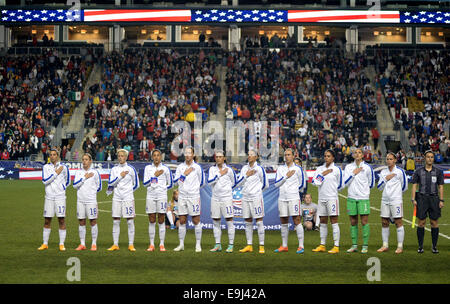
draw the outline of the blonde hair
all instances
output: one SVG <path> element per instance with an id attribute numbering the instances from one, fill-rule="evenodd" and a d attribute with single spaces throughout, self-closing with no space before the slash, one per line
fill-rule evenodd
<path id="1" fill-rule="evenodd" d="M 128 159 L 129 152 L 125 149 L 118 149 L 117 152 L 118 155 L 120 152 L 126 153 L 125 154 Z"/>

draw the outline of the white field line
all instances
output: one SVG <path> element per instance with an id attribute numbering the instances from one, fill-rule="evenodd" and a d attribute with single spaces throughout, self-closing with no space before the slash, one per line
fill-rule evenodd
<path id="1" fill-rule="evenodd" d="M 450 240 L 450 236 L 446 235 L 442 233 L 439 233 L 439 235 L 445 238 Z M 409 224 L 412 224 L 412 222 L 408 220 L 403 217 L 403 221 Z M 372 206 L 370 208 L 376 211 L 380 212 L 381 210 L 376 208 Z M 344 198 L 347 198 L 347 196 L 340 194 L 338 195 L 342 197 Z M 428 228 L 426 227 L 425 226 L 425 230 L 430 231 L 432 230 Z M 442 225 L 444 224 L 440 224 L 438 225 Z"/>

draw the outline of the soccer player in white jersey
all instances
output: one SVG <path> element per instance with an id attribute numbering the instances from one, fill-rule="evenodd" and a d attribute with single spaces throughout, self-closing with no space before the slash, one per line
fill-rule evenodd
<path id="1" fill-rule="evenodd" d="M 339 253 L 339 249 L 340 231 L 338 222 L 339 210 L 339 202 L 338 191 L 343 188 L 343 174 L 341 169 L 334 164 L 334 152 L 331 150 L 326 150 L 324 154 L 325 164 L 317 168 L 314 174 L 312 184 L 318 187 L 318 213 L 320 220 L 320 237 L 321 241 L 319 246 L 312 250 L 315 252 L 326 252 L 326 247 L 325 246 L 328 233 L 328 217 L 332 225 L 334 246 L 328 253 L 335 254 Z"/>
<path id="2" fill-rule="evenodd" d="M 256 220 L 259 242 L 259 253 L 265 253 L 264 245 L 265 233 L 263 222 L 264 212 L 264 208 L 263 191 L 269 188 L 269 183 L 267 175 L 264 169 L 257 163 L 258 155 L 253 149 L 248 152 L 248 164 L 244 165 L 240 172 L 240 174 L 236 186 L 242 185 L 242 213 L 245 220 L 245 231 L 247 243 L 247 246 L 240 250 L 241 253 L 249 252 L 253 252 L 253 247 L 252 243 L 253 239 L 253 219 Z"/>
<path id="3" fill-rule="evenodd" d="M 374 173 L 372 167 L 363 161 L 363 152 L 361 148 L 357 148 L 353 154 L 354 162 L 347 165 L 344 171 L 344 186 L 348 187 L 347 211 L 350 217 L 350 221 L 351 225 L 350 229 L 352 242 L 352 247 L 346 251 L 350 253 L 358 251 L 357 242 L 358 244 L 358 214 L 360 215 L 362 227 L 363 245 L 361 251 L 364 254 L 368 252 L 368 242 L 370 234 L 370 228 L 368 222 L 368 217 L 370 213 L 370 189 L 374 187 L 375 181 Z"/>
<path id="4" fill-rule="evenodd" d="M 395 253 L 398 254 L 403 253 L 404 229 L 402 221 L 403 213 L 403 193 L 408 189 L 408 182 L 404 170 L 395 166 L 397 158 L 394 153 L 388 152 L 386 159 L 387 168 L 383 169 L 380 173 L 379 181 L 377 187 L 382 192 L 381 207 L 382 233 L 382 239 L 383 243 L 382 247 L 377 250 L 377 252 L 384 252 L 388 251 L 389 229 L 390 218 L 393 218 L 397 229 L 397 239 L 398 245 Z"/>
<path id="5" fill-rule="evenodd" d="M 89 219 L 91 227 L 91 234 L 92 238 L 91 251 L 96 251 L 97 247 L 96 240 L 97 242 L 98 230 L 97 221 L 98 215 L 97 192 L 102 191 L 102 184 L 101 177 L 98 171 L 92 167 L 92 157 L 89 153 L 85 153 L 82 158 L 82 169 L 76 171 L 73 186 L 77 191 L 77 215 L 79 222 L 79 229 L 80 245 L 75 250 L 79 251 L 87 249 L 85 244 L 86 232 L 86 218 Z"/>
<path id="6" fill-rule="evenodd" d="M 56 214 L 59 224 L 59 250 L 64 251 L 66 250 L 64 246 L 66 235 L 65 215 L 66 207 L 66 189 L 70 183 L 70 175 L 68 167 L 60 163 L 58 150 L 52 149 L 50 152 L 50 163 L 43 166 L 42 173 L 42 181 L 45 186 L 44 220 L 43 237 L 43 243 L 37 250 L 44 250 L 48 249 L 48 242 L 51 230 L 51 223 L 52 219 Z"/>
<path id="7" fill-rule="evenodd" d="M 297 251 L 297 253 L 304 253 L 304 230 L 301 221 L 301 203 L 299 191 L 303 189 L 306 183 L 305 175 L 303 169 L 294 163 L 294 154 L 292 149 L 288 148 L 284 153 L 285 163 L 277 168 L 275 180 L 275 186 L 280 188 L 278 200 L 278 207 L 281 224 L 281 230 L 282 244 L 275 252 L 288 252 L 289 215 L 292 217 L 297 235 L 299 244 Z"/>
<path id="8" fill-rule="evenodd" d="M 127 219 L 128 229 L 128 237 L 129 243 L 128 250 L 133 252 L 136 251 L 134 246 L 135 226 L 134 224 L 135 210 L 134 191 L 139 188 L 139 181 L 138 174 L 135 169 L 135 168 L 126 163 L 128 156 L 128 151 L 124 149 L 119 149 L 117 153 L 119 164 L 112 168 L 109 179 L 107 194 L 111 194 L 113 191 L 112 209 L 113 225 L 113 240 L 114 244 L 107 251 L 112 251 L 119 250 L 120 222 L 122 217 Z"/>
<path id="9" fill-rule="evenodd" d="M 178 183 L 179 188 L 178 189 L 179 193 L 178 204 L 179 228 L 178 227 L 179 245 L 173 251 L 180 251 L 184 250 L 184 242 L 186 234 L 186 227 L 187 215 L 191 216 L 194 226 L 196 242 L 195 252 L 201 252 L 201 245 L 202 227 L 200 221 L 201 206 L 200 195 L 200 188 L 206 185 L 203 170 L 195 161 L 195 153 L 193 147 L 189 146 L 184 151 L 185 162 L 179 164 L 176 170 L 174 181 Z"/>
<path id="10" fill-rule="evenodd" d="M 233 252 L 235 229 L 233 219 L 234 214 L 233 207 L 233 188 L 236 183 L 236 176 L 232 168 L 225 164 L 225 156 L 224 152 L 220 150 L 215 152 L 215 157 L 216 165 L 209 168 L 208 175 L 208 184 L 212 187 L 211 210 L 211 216 L 213 220 L 213 232 L 215 240 L 215 247 L 209 251 L 214 252 L 219 252 L 222 250 L 221 243 L 221 215 L 225 218 L 227 224 L 228 230 L 229 244 L 226 250 L 227 254 Z"/>
<path id="11" fill-rule="evenodd" d="M 147 251 L 155 251 L 154 241 L 156 230 L 156 214 L 158 214 L 159 236 L 160 238 L 159 251 L 166 251 L 164 244 L 166 230 L 165 223 L 165 216 L 167 208 L 167 190 L 173 187 L 172 173 L 168 167 L 161 163 L 161 150 L 156 149 L 151 152 L 153 163 L 145 167 L 144 174 L 143 185 L 147 187 L 146 208 L 146 212 L 149 217 L 149 232 L 150 244 Z"/>

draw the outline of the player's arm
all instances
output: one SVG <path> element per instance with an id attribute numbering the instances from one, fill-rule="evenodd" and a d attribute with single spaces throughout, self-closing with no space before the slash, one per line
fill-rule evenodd
<path id="1" fill-rule="evenodd" d="M 210 186 L 214 186 L 217 182 L 219 178 L 219 176 L 218 172 L 214 173 L 214 167 L 210 167 L 208 171 L 208 178 L 207 182 Z"/>
<path id="2" fill-rule="evenodd" d="M 269 182 L 268 177 L 266 173 L 264 168 L 262 167 L 260 167 L 261 172 L 262 176 L 261 177 L 263 185 L 261 189 L 263 191 L 267 190 L 269 187 Z"/>
<path id="3" fill-rule="evenodd" d="M 344 185 L 344 181 L 342 169 L 340 167 L 336 166 L 338 168 L 338 172 L 336 173 L 338 176 L 338 186 L 337 190 L 339 191 L 345 188 Z"/>
<path id="4" fill-rule="evenodd" d="M 136 191 L 139 187 L 140 186 L 138 174 L 134 167 L 132 166 L 128 166 L 132 168 L 133 182 L 133 191 Z"/>
<path id="5" fill-rule="evenodd" d="M 304 171 L 302 167 L 299 167 L 299 173 L 301 174 L 298 174 L 299 181 L 299 185 L 300 185 L 298 190 L 300 191 L 301 190 L 305 188 L 306 186 L 306 176 Z"/>
<path id="6" fill-rule="evenodd" d="M 143 183 L 144 187 L 148 187 L 151 183 L 152 178 L 154 177 L 152 173 L 151 175 L 150 165 L 147 165 L 144 170 L 144 174 Z"/>
<path id="7" fill-rule="evenodd" d="M 82 186 L 85 180 L 85 178 L 83 174 L 83 171 L 79 170 L 77 170 L 75 174 L 73 185 L 73 187 L 77 190 Z"/>
<path id="8" fill-rule="evenodd" d="M 174 183 L 178 183 L 179 186 L 181 184 L 179 183 L 183 183 L 186 177 L 186 175 L 185 177 L 181 171 L 181 165 L 179 165 L 176 170 L 174 179 Z"/>
<path id="9" fill-rule="evenodd" d="M 100 172 L 99 174 L 98 170 L 95 170 L 97 176 L 96 180 L 97 186 L 97 192 L 100 192 L 102 189 L 102 182 Z"/>
<path id="10" fill-rule="evenodd" d="M 398 175 L 401 181 L 402 185 L 402 192 L 403 192 L 407 191 L 408 187 L 408 181 L 405 173 L 403 169 L 399 169 L 399 171 L 397 175 Z"/>
<path id="11" fill-rule="evenodd" d="M 117 167 L 113 167 L 115 168 L 112 168 L 110 174 L 108 182 L 108 187 L 114 187 L 119 183 L 121 179 L 117 173 L 115 169 Z"/>
<path id="12" fill-rule="evenodd" d="M 200 183 L 200 188 L 204 187 L 207 183 L 205 182 L 206 178 L 205 180 L 205 174 L 200 165 L 198 165 L 198 169 L 197 171 L 199 172 L 196 172 L 198 176 Z"/>
<path id="13" fill-rule="evenodd" d="M 237 187 L 241 185 L 245 184 L 247 178 L 246 174 L 248 170 L 246 167 L 243 167 L 238 177 L 234 187 Z"/>
<path id="14" fill-rule="evenodd" d="M 354 179 L 355 175 L 352 171 L 351 169 L 351 165 L 349 164 L 345 167 L 344 172 L 344 183 L 343 187 L 347 187 L 350 186 L 350 185 Z"/>
<path id="15" fill-rule="evenodd" d="M 47 185 L 53 182 L 56 178 L 58 174 L 55 171 L 51 166 L 44 166 L 42 172 L 42 183 L 43 181 L 44 185 Z"/>
<path id="16" fill-rule="evenodd" d="M 64 170 L 66 175 L 66 179 L 65 186 L 67 188 L 70 184 L 70 172 L 69 168 L 65 165 L 63 165 L 64 167 L 63 171 Z"/>
<path id="17" fill-rule="evenodd" d="M 438 189 L 440 201 L 439 202 L 439 207 L 442 208 L 444 207 L 444 176 L 442 171 L 440 169 L 437 178 Z"/>
<path id="18" fill-rule="evenodd" d="M 369 169 L 370 167 L 370 172 L 366 172 L 367 176 L 368 174 L 368 179 L 370 182 L 370 188 L 373 188 L 375 184 L 375 176 L 372 166 L 368 165 Z"/>
<path id="19" fill-rule="evenodd" d="M 276 173 L 274 186 L 278 188 L 279 187 L 280 187 L 286 182 L 287 178 L 286 176 L 281 173 L 281 167 L 278 167 Z"/>
<path id="20" fill-rule="evenodd" d="M 167 190 L 171 189 L 173 186 L 173 181 L 172 174 L 170 168 L 166 167 L 165 167 L 166 169 L 165 174 L 167 186 Z"/>

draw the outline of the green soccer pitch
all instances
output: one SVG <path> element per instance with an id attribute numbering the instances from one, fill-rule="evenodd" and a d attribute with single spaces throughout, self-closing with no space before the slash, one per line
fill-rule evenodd
<path id="1" fill-rule="evenodd" d="M 238 253 L 246 244 L 244 231 L 236 230 L 234 253 L 210 253 L 214 243 L 212 230 L 204 228 L 202 238 L 202 253 L 195 253 L 195 238 L 193 230 L 187 230 L 184 252 L 173 252 L 178 243 L 178 231 L 166 230 L 166 252 L 146 252 L 149 243 L 148 230 L 148 218 L 145 214 L 146 187 L 141 186 L 135 193 L 136 202 L 135 241 L 136 252 L 127 251 L 128 241 L 126 220 L 121 221 L 120 251 L 110 252 L 106 250 L 112 243 L 111 197 L 105 195 L 106 183 L 98 197 L 100 211 L 98 221 L 99 232 L 97 252 L 85 251 L 80 252 L 73 250 L 79 245 L 78 222 L 76 215 L 76 193 L 71 185 L 67 191 L 67 207 L 66 218 L 67 234 L 64 253 L 58 251 L 59 238 L 57 218 L 53 219 L 48 251 L 37 251 L 42 242 L 44 187 L 40 181 L 0 181 L 1 204 L 0 223 L 1 246 L 0 253 L 0 283 L 75 283 L 67 281 L 67 273 L 72 264 L 66 265 L 70 257 L 79 257 L 81 268 L 81 284 L 100 283 L 137 283 L 160 284 L 165 283 L 188 284 L 288 284 L 382 283 L 387 284 L 450 283 L 450 185 L 445 186 L 446 205 L 442 210 L 440 221 L 439 254 L 431 254 L 431 232 L 426 230 L 424 247 L 425 253 L 418 255 L 416 230 L 411 227 L 412 209 L 409 189 L 404 195 L 404 222 L 405 230 L 404 253 L 399 255 L 394 254 L 397 242 L 395 225 L 390 226 L 390 251 L 386 253 L 375 252 L 381 246 L 380 193 L 376 188 L 371 191 L 370 237 L 368 254 L 346 253 L 351 244 L 349 219 L 346 213 L 346 189 L 340 193 L 340 253 L 336 255 L 325 253 L 314 253 L 310 251 L 319 244 L 319 231 L 305 232 L 305 254 L 295 254 L 298 243 L 295 232 L 291 230 L 289 234 L 289 253 L 273 253 L 281 243 L 280 231 L 266 231 L 265 246 L 266 254 L 257 253 L 258 236 L 254 230 L 254 253 Z M 371 256 L 380 260 L 380 281 L 367 281 L 367 273 L 373 265 L 367 263 Z M 330 225 L 328 229 L 327 250 L 333 246 L 332 230 Z M 313 197 L 313 201 L 317 202 L 317 189 L 309 184 L 309 191 Z M 222 244 L 225 249 L 228 241 L 227 231 L 222 230 Z M 88 224 L 85 243 L 90 247 L 90 229 Z M 159 244 L 158 231 L 156 227 L 155 245 Z M 361 228 L 359 235 L 361 245 Z"/>

